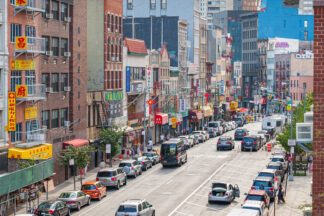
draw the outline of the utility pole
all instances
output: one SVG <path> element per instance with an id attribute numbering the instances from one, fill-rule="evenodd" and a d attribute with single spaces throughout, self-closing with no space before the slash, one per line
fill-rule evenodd
<path id="1" fill-rule="evenodd" d="M 202 98 L 202 102 L 201 109 L 203 113 L 204 96 L 204 93 L 202 89 L 202 96 L 201 94 Z M 202 130 L 204 130 L 204 114 L 202 114 Z"/>
<path id="2" fill-rule="evenodd" d="M 146 89 L 144 89 L 144 116 L 143 125 L 144 131 L 143 142 L 144 144 L 143 143 L 144 148 L 143 151 L 145 154 L 146 150 Z"/>
<path id="3" fill-rule="evenodd" d="M 290 88 L 291 90 L 291 85 L 289 82 L 289 94 L 291 97 L 291 111 L 290 109 L 291 115 L 291 139 L 293 139 L 293 99 L 292 94 Z M 293 181 L 293 173 L 292 175 L 293 169 L 293 159 L 290 163 L 290 170 L 289 181 Z M 292 152 L 292 148 L 295 148 L 291 146 L 290 149 L 290 156 L 292 159 L 293 155 Z"/>

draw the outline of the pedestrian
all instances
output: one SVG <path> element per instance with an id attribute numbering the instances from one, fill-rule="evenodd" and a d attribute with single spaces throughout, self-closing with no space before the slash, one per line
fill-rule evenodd
<path id="1" fill-rule="evenodd" d="M 153 143 L 151 139 L 148 141 L 148 151 L 151 151 L 153 146 Z"/>
<path id="2" fill-rule="evenodd" d="M 284 204 L 285 202 L 283 195 L 283 191 L 284 192 L 282 188 L 282 185 L 280 184 L 278 192 L 278 203 L 279 205 L 281 200 Z"/>
<path id="3" fill-rule="evenodd" d="M 164 134 L 161 134 L 160 137 L 160 143 L 162 144 L 164 141 Z"/>
<path id="4" fill-rule="evenodd" d="M 312 169 L 313 165 L 312 167 L 313 158 L 311 154 L 310 157 L 308 159 L 308 170 L 311 171 L 312 171 Z"/>
<path id="5" fill-rule="evenodd" d="M 140 146 L 137 147 L 137 153 L 139 157 L 141 154 Z"/>

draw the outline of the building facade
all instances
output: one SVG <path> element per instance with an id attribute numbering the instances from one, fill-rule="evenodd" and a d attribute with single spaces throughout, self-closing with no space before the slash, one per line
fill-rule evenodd
<path id="1" fill-rule="evenodd" d="M 267 79 L 267 52 L 268 44 L 267 40 L 258 40 L 258 70 L 259 82 L 264 83 L 266 83 Z"/>
<path id="2" fill-rule="evenodd" d="M 242 9 L 248 11 L 259 11 L 261 8 L 262 4 L 262 0 L 243 0 L 242 5 Z"/>

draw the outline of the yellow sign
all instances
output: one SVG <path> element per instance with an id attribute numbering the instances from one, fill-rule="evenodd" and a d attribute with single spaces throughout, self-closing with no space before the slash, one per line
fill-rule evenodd
<path id="1" fill-rule="evenodd" d="M 33 119 L 37 118 L 37 107 L 35 106 L 36 107 L 25 108 L 25 118 L 26 120 Z"/>
<path id="2" fill-rule="evenodd" d="M 8 92 L 8 127 L 8 131 L 16 131 L 16 99 L 15 92 Z"/>
<path id="3" fill-rule="evenodd" d="M 36 61 L 32 60 L 11 60 L 10 63 L 10 69 L 13 70 L 36 70 Z"/>
<path id="4" fill-rule="evenodd" d="M 176 124 L 172 124 L 172 128 L 176 128 Z"/>
<path id="5" fill-rule="evenodd" d="M 27 37 L 16 37 L 15 46 L 16 49 L 19 50 L 26 50 L 27 48 Z"/>
<path id="6" fill-rule="evenodd" d="M 27 85 L 16 85 L 16 97 L 19 98 L 23 98 L 27 97 Z"/>
<path id="7" fill-rule="evenodd" d="M 174 124 L 177 123 L 177 118 L 176 117 L 173 117 L 173 119 L 172 117 L 170 121 Z"/>
<path id="8" fill-rule="evenodd" d="M 40 145 L 25 149 L 15 148 L 10 148 L 8 152 L 8 158 L 25 159 L 39 160 L 42 159 L 48 159 L 52 157 L 52 144 L 49 144 L 45 143 Z"/>
<path id="9" fill-rule="evenodd" d="M 230 108 L 233 109 L 238 107 L 238 102 L 234 101 L 230 103 Z"/>
<path id="10" fill-rule="evenodd" d="M 27 0 L 15 0 L 15 5 L 16 5 L 19 6 L 17 5 L 22 6 L 26 6 L 27 4 Z"/>
<path id="11" fill-rule="evenodd" d="M 291 105 L 289 105 L 291 104 L 287 105 L 287 111 L 291 111 Z"/>
<path id="12" fill-rule="evenodd" d="M 5 132 L 8 132 L 8 125 L 6 125 L 5 128 Z"/>

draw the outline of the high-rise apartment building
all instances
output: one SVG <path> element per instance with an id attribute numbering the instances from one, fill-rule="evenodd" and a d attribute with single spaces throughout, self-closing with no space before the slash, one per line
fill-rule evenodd
<path id="1" fill-rule="evenodd" d="M 252 11 L 259 11 L 261 8 L 262 0 L 242 0 L 243 2 L 242 8 L 243 10 Z"/>

